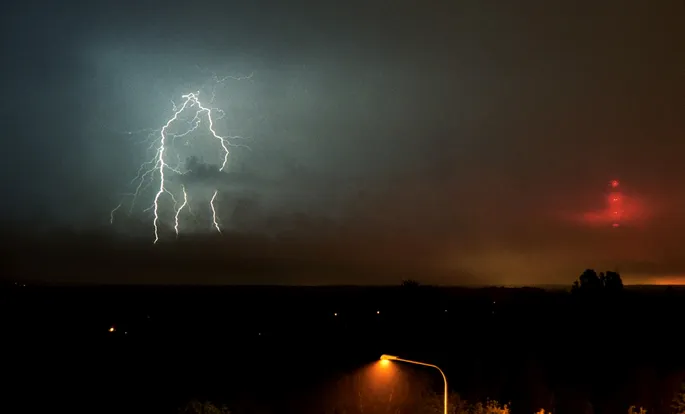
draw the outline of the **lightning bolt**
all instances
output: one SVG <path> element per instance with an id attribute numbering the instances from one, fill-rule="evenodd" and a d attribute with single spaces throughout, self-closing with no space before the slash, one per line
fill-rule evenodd
<path id="1" fill-rule="evenodd" d="M 183 194 L 183 202 L 181 206 L 176 210 L 175 219 L 175 224 L 174 228 L 177 236 L 178 238 L 179 232 L 179 216 L 184 207 L 188 204 L 187 201 L 187 194 L 184 186 L 181 186 Z"/>
<path id="2" fill-rule="evenodd" d="M 221 234 L 221 230 L 218 224 L 217 219 L 217 215 L 216 210 L 214 205 L 214 201 L 217 195 L 218 191 L 219 190 L 215 190 L 210 202 L 210 206 L 212 211 L 212 216 L 213 224 L 216 229 Z"/>
<path id="3" fill-rule="evenodd" d="M 180 195 L 176 186 L 176 192 L 183 199 L 179 206 L 170 176 L 183 176 L 189 172 L 181 159 L 181 153 L 189 150 L 179 150 L 176 144 L 177 140 L 182 139 L 186 148 L 190 147 L 190 140 L 198 136 L 201 124 L 206 123 L 209 136 L 216 144 L 214 152 L 218 152 L 220 163 L 218 171 L 224 172 L 227 166 L 231 147 L 241 147 L 251 149 L 245 145 L 232 142 L 243 137 L 234 135 L 222 135 L 217 132 L 215 122 L 225 117 L 225 111 L 211 106 L 216 98 L 216 88 L 229 79 L 236 80 L 252 79 L 252 73 L 248 76 L 240 77 L 229 76 L 220 78 L 213 74 L 212 80 L 215 84 L 211 91 L 211 97 L 206 104 L 200 100 L 200 91 L 183 94 L 179 104 L 171 101 L 173 113 L 160 129 L 146 129 L 126 133 L 131 136 L 139 132 L 148 132 L 147 138 L 142 142 L 150 142 L 147 150 L 153 152 L 151 158 L 141 164 L 130 184 L 135 184 L 135 192 L 125 195 L 131 198 L 129 215 L 132 213 L 138 199 L 152 184 L 156 183 L 152 204 L 143 210 L 153 212 L 154 243 L 159 242 L 164 212 L 163 203 L 168 198 L 173 203 L 174 231 L 178 237 L 181 215 L 186 210 L 190 211 L 188 192 L 184 185 L 180 185 Z M 215 189 L 210 201 L 213 227 L 221 234 L 215 203 L 219 189 Z M 123 200 L 110 212 L 110 223 L 114 222 L 115 214 L 122 206 Z"/>
<path id="4" fill-rule="evenodd" d="M 110 216 L 110 224 L 113 224 L 114 220 L 114 215 L 119 208 L 121 207 L 123 202 L 120 202 L 112 211 L 111 209 Z"/>

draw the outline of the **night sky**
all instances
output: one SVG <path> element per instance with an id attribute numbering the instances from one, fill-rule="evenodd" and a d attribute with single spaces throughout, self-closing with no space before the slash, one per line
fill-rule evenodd
<path id="1" fill-rule="evenodd" d="M 145 129 L 161 129 L 184 94 L 201 90 L 206 98 L 214 88 L 214 106 L 226 112 L 215 128 L 221 133 L 243 136 L 250 149 L 232 147 L 225 176 L 197 180 L 192 184 L 194 217 L 181 222 L 184 232 L 214 235 L 207 213 L 212 189 L 218 189 L 223 240 L 239 233 L 291 245 L 278 251 L 309 258 L 315 245 L 319 260 L 335 256 L 340 262 L 422 269 L 425 283 L 568 284 L 586 267 L 620 271 L 628 283 L 685 283 L 685 4 L 680 0 L 459 2 L 363 1 L 202 1 L 39 2 L 11 0 L 0 14 L 3 52 L 2 77 L 2 214 L 6 222 L 35 233 L 51 228 L 142 235 L 152 244 L 151 192 L 142 195 L 139 206 L 110 224 L 110 212 L 129 191 L 139 165 L 148 159 Z M 182 156 L 195 155 L 214 165 L 219 149 L 203 130 Z M 618 228 L 605 216 L 611 181 L 617 179 L 624 204 Z M 265 280 L 275 283 L 360 283 L 359 278 L 280 279 L 277 269 Z M 380 269 L 363 283 L 387 283 Z M 252 77 L 213 84 L 213 76 Z M 172 243 L 175 237 L 168 227 L 161 234 L 162 243 Z M 277 237 L 286 233 L 299 237 L 296 245 Z M 231 276 L 217 276 L 214 282 L 231 283 Z M 255 246 L 254 258 L 270 254 Z M 167 200 L 166 220 L 174 220 Z"/>

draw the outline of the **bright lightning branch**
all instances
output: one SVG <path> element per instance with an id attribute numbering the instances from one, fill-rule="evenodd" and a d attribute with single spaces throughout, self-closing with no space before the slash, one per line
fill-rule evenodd
<path id="1" fill-rule="evenodd" d="M 149 144 L 148 149 L 153 155 L 141 165 L 131 185 L 135 185 L 135 191 L 127 195 L 110 213 L 110 222 L 113 223 L 116 214 L 126 199 L 130 199 L 129 216 L 133 211 L 139 198 L 148 193 L 148 188 L 153 188 L 152 203 L 142 211 L 152 211 L 152 223 L 154 230 L 154 244 L 160 240 L 160 228 L 166 220 L 173 218 L 173 229 L 178 237 L 181 219 L 187 213 L 192 214 L 188 187 L 178 183 L 183 176 L 192 173 L 187 164 L 188 157 L 197 157 L 197 148 L 201 146 L 208 153 L 215 156 L 218 163 L 218 173 L 224 172 L 227 166 L 231 147 L 244 147 L 250 149 L 242 144 L 236 144 L 235 140 L 243 138 L 239 136 L 223 135 L 217 132 L 215 123 L 224 118 L 225 114 L 221 109 L 211 107 L 216 94 L 216 85 L 212 90 L 211 97 L 206 104 L 202 102 L 199 91 L 182 95 L 180 104 L 172 103 L 173 113 L 161 128 L 150 130 L 146 140 Z M 217 216 L 216 200 L 220 189 L 215 188 L 208 203 L 211 214 L 212 228 L 221 233 L 220 221 Z M 214 79 L 219 85 L 229 79 L 239 80 L 252 78 L 250 77 L 229 77 L 221 79 Z"/>

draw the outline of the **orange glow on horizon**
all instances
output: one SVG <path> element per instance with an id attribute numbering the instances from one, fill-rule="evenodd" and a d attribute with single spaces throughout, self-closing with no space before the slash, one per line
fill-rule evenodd
<path id="1" fill-rule="evenodd" d="M 666 276 L 660 276 L 651 278 L 647 278 L 644 284 L 650 284 L 662 286 L 685 286 L 685 275 L 668 275 Z"/>

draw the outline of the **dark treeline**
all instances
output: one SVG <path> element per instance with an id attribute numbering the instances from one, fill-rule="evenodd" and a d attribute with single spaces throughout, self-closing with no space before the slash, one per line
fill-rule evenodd
<path id="1" fill-rule="evenodd" d="M 508 404 L 513 413 L 533 413 L 542 409 L 556 413 L 625 413 L 629 406 L 644 407 L 650 413 L 675 413 L 672 404 L 685 377 L 685 361 L 680 331 L 685 313 L 685 291 L 677 287 L 623 287 L 618 273 L 585 271 L 569 289 L 432 287 L 409 281 L 394 287 L 113 287 L 38 286 L 9 281 L 3 285 L 0 300 L 6 376 L 12 378 L 6 404 L 35 411 L 68 407 L 72 411 L 125 412 L 174 412 L 192 401 L 210 401 L 228 406 L 234 413 L 376 412 L 425 412 L 442 390 L 438 373 L 403 365 L 392 404 L 381 395 L 375 405 L 362 398 L 379 382 L 370 374 L 380 354 L 386 353 L 437 364 L 445 370 L 453 393 L 466 401 L 496 400 Z"/>

